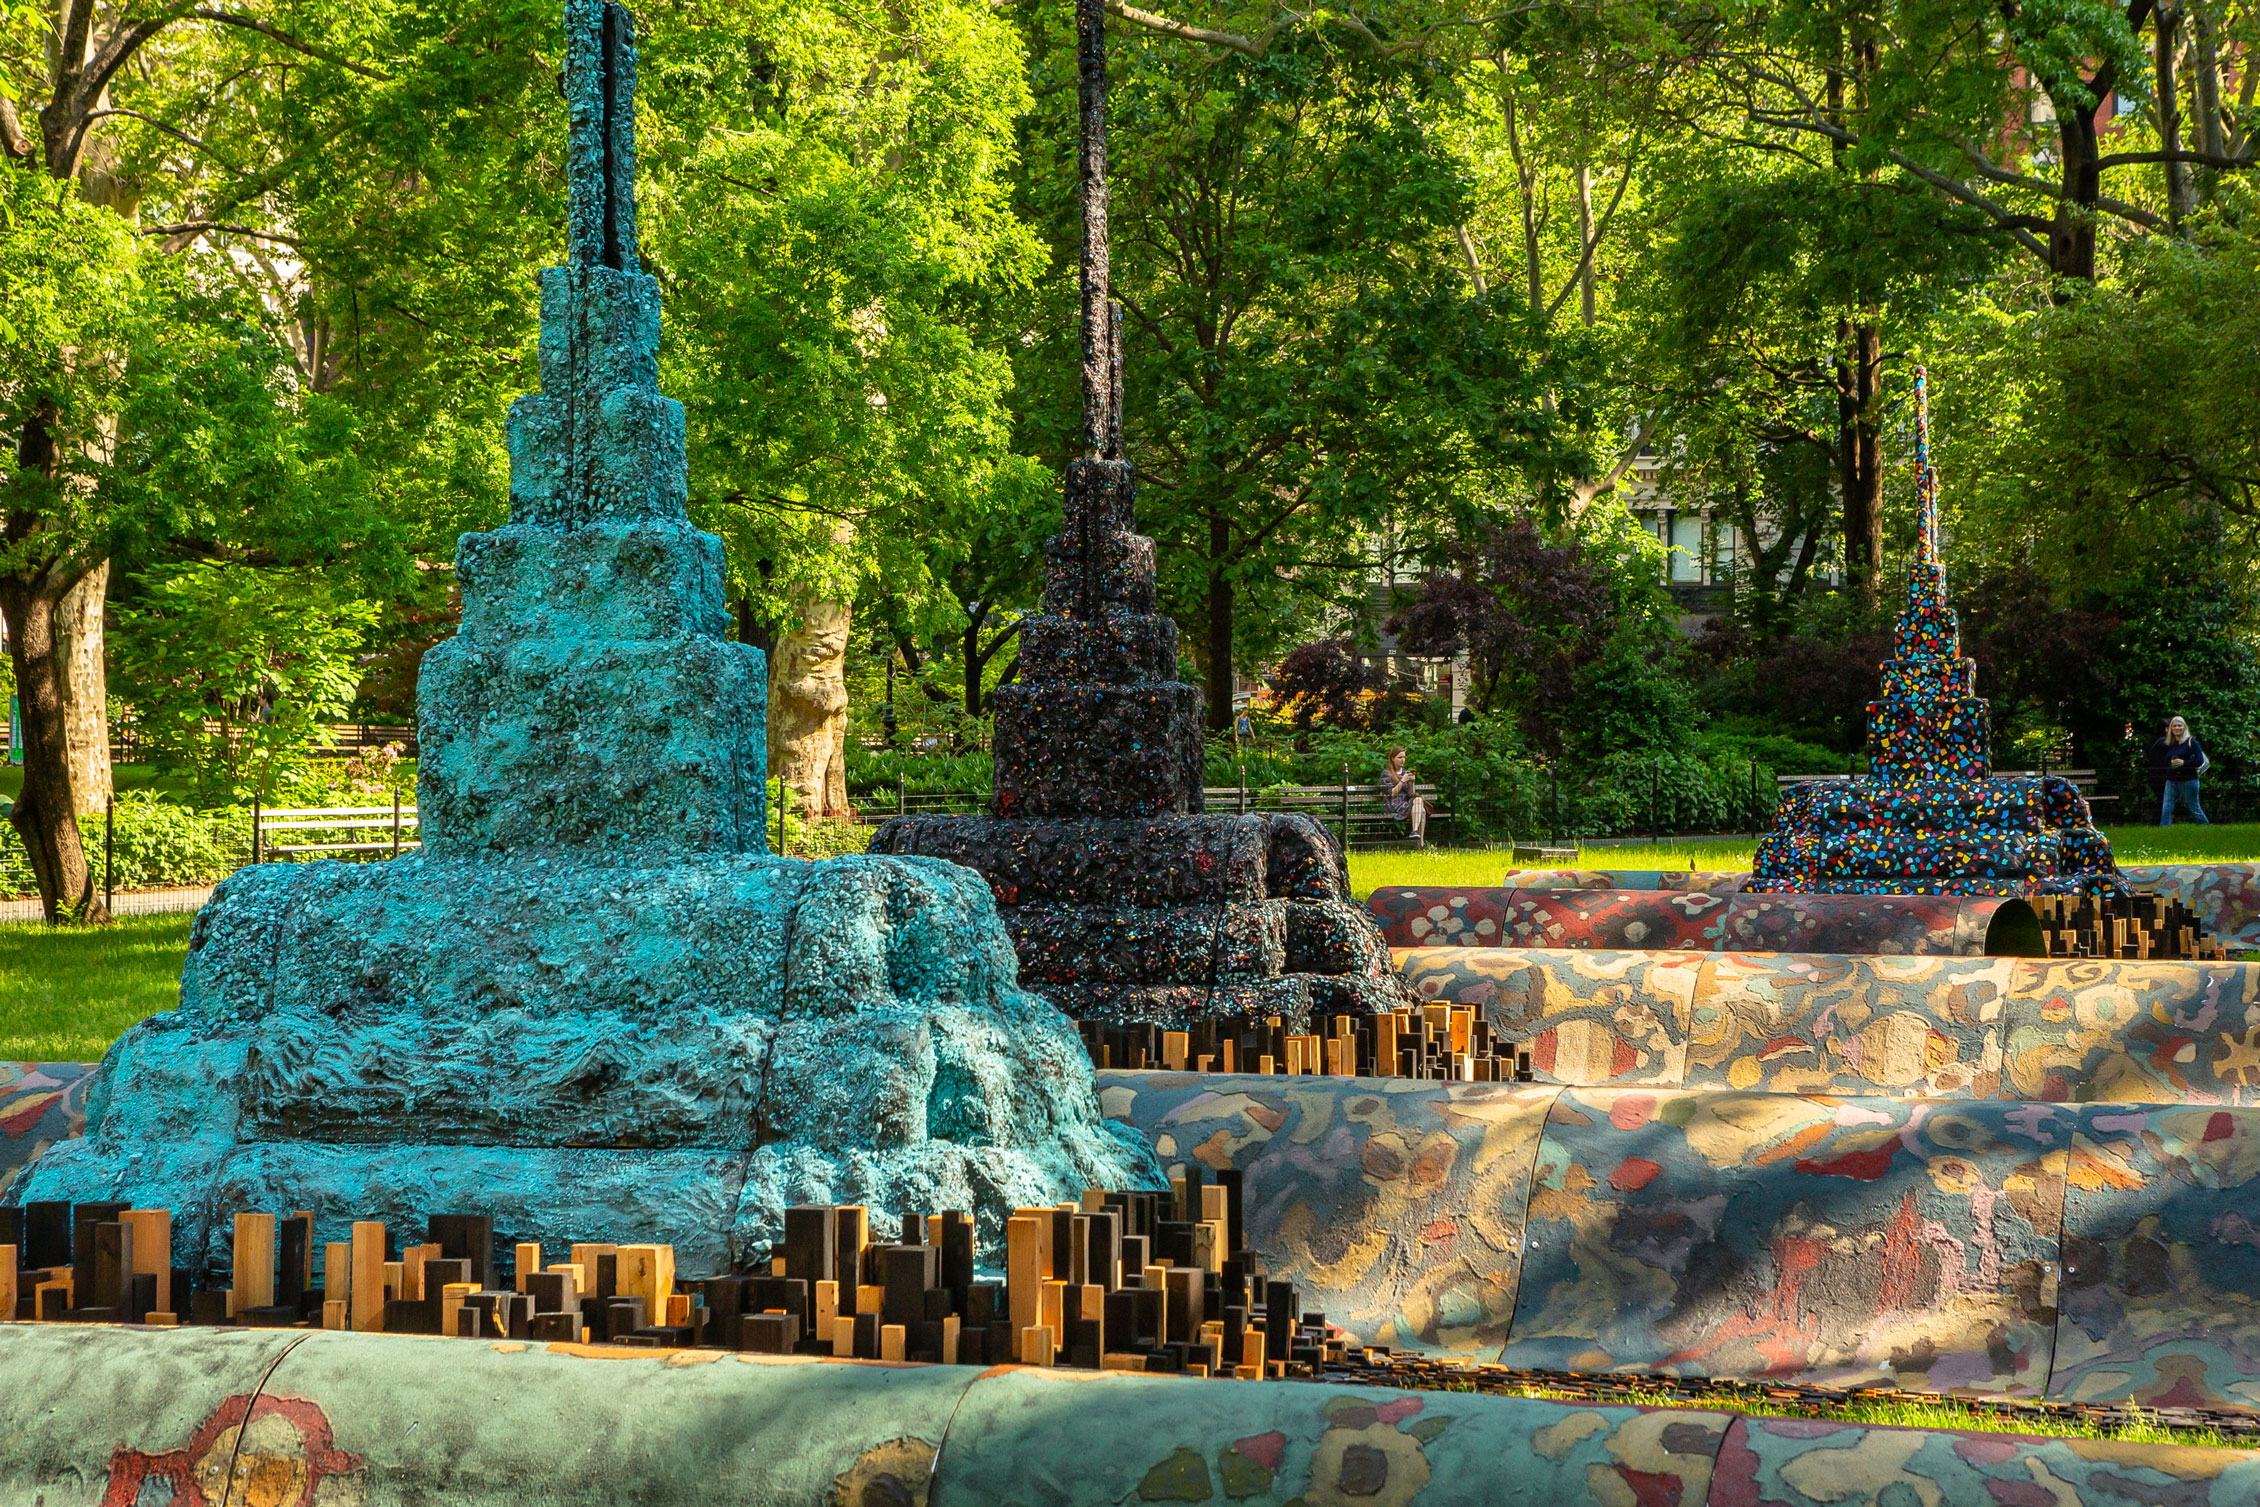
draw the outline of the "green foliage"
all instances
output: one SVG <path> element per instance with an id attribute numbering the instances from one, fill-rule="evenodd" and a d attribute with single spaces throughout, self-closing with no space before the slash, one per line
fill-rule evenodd
<path id="1" fill-rule="evenodd" d="M 993 761 L 988 751 L 976 751 L 955 755 L 864 748 L 851 740 L 847 749 L 847 781 L 851 799 L 884 810 L 891 806 L 899 788 L 912 794 L 946 794 L 976 796 L 985 801 L 992 785 Z"/>
<path id="2" fill-rule="evenodd" d="M 306 760 L 321 723 L 344 715 L 358 680 L 355 655 L 376 614 L 373 604 L 341 597 L 320 575 L 206 561 L 150 577 L 141 603 L 120 609 L 116 668 L 121 691 L 136 708 L 143 744 L 158 767 L 189 774 L 199 806 L 256 796 L 271 801 Z"/>
<path id="3" fill-rule="evenodd" d="M 117 890 L 214 884 L 249 860 L 251 815 L 247 807 L 224 806 L 208 810 L 194 809 L 150 790 L 120 790 L 111 809 L 106 857 L 104 815 L 83 816 L 80 823 L 98 888 L 106 876 Z M 20 845 L 11 830 L 0 843 L 0 898 L 32 894 L 37 889 Z"/>

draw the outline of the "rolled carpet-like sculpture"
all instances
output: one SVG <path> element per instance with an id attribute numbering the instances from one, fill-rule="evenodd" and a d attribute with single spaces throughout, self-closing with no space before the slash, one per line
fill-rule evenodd
<path id="1" fill-rule="evenodd" d="M 1633 948 L 1891 954 L 1922 956 L 2041 956 L 2044 948 L 2039 918 L 2030 905 L 2014 897 L 1760 894 L 1677 891 L 1522 889 L 1389 886 L 1372 890 L 1367 903 L 1390 948 L 1436 947 Z"/>
<path id="2" fill-rule="evenodd" d="M 2195 914 L 2202 929 L 2231 949 L 2260 948 L 2260 864 L 2244 862 L 2180 864 L 2122 864 L 2119 871 L 2131 889 L 2177 900 Z M 1564 890 L 1656 890 L 1735 894 L 1747 887 L 1750 875 L 1742 871 L 1529 869 L 1507 871 L 1500 884 L 1507 889 Z"/>
<path id="3" fill-rule="evenodd" d="M 2193 1105 L 2058 1105 L 1754 1093 L 1109 1072 L 1099 1075 L 1106 1111 L 1147 1134 L 1167 1168 L 1189 1161 L 1243 1170 L 1249 1241 L 1328 1318 L 1371 1342 L 1549 1368 L 1789 1380 L 2260 1411 L 2260 1247 L 2237 1237 L 2260 1208 L 2260 1109 Z"/>
<path id="4" fill-rule="evenodd" d="M 1178 1378 L 700 1355 L 565 1345 L 479 1344 L 398 1336 L 207 1331 L 159 1335 L 95 1326 L 0 1327 L 0 1498 L 58 1507 L 121 1507 L 152 1502 L 349 1507 L 633 1501 L 659 1507 L 729 1500 L 767 1507 L 989 1507 L 993 1504 L 1201 1503 L 1323 1507 L 1832 1507 L 1850 1500 L 2018 1504 L 2044 1479 L 2049 1502 L 2227 1507 L 2260 1493 L 2260 1451 L 1762 1418 L 1716 1408 L 1663 1408 L 1283 1382 L 1210 1385 Z"/>
<path id="5" fill-rule="evenodd" d="M 1537 1078 L 1573 1086 L 1629 1085 L 2028 1100 L 2229 1103 L 2260 1102 L 2260 964 L 1529 949 L 1433 948 L 1399 953 L 1403 974 L 1422 997 L 1479 1007 L 1499 1038 L 1528 1044 Z"/>

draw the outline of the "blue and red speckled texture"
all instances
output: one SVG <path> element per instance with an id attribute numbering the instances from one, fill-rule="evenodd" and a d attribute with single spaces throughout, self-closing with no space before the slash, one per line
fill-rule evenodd
<path id="1" fill-rule="evenodd" d="M 1715 892 L 1381 887 L 1372 891 L 1367 904 L 1390 947 L 1508 947 L 1874 953 L 1932 956 L 1985 954 L 2017 936 L 2038 943 L 2037 922 L 2022 901 L 2007 897 L 1741 894 Z"/>
<path id="2" fill-rule="evenodd" d="M 1917 465 L 1922 511 L 1921 537 L 1895 634 L 1895 656 L 1882 667 L 1881 697 L 1868 705 L 1871 775 L 1800 787 L 1784 797 L 1757 851 L 1750 888 L 1771 892 L 2002 895 L 2124 890 L 2107 842 L 2095 829 L 2086 802 L 2069 782 L 2054 776 L 1991 778 L 1990 710 L 1975 693 L 1975 664 L 1962 656 L 1938 547 L 1935 476 L 1929 464 L 1926 382 L 1917 376 Z"/>
<path id="3" fill-rule="evenodd" d="M 2260 865 L 2243 861 L 2205 864 L 2123 865 L 2119 871 L 2131 888 L 2176 899 L 2196 915 L 2203 931 L 2230 949 L 2260 948 Z M 1740 893 L 1751 878 L 1747 872 L 1723 871 L 1589 870 L 1535 869 L 1507 871 L 1500 882 L 1507 889 L 1697 891 L 1718 894 Z"/>

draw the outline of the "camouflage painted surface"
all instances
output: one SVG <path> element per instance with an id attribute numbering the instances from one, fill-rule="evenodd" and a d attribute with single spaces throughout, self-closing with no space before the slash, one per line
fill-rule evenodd
<path id="1" fill-rule="evenodd" d="M 2037 925 L 2024 901 L 1997 897 L 1753 894 L 1647 891 L 1381 887 L 1372 891 L 1367 904 L 1391 948 L 1442 946 L 1812 952 L 1925 956 L 1975 956 L 2009 945 L 2003 939 L 2027 921 L 2037 942 Z"/>
<path id="2" fill-rule="evenodd" d="M 1984 1504 L 1988 1507 L 2135 1507 L 2217 1507 L 2252 1501 L 2260 1490 L 2260 1453 L 2189 1446 L 2043 1438 L 2010 1434 L 1898 1428 L 1803 1419 L 1740 1417 L 1730 1427 L 1719 1454 L 1709 1496 L 1710 1507 L 1837 1507 L 1847 1503 L 1914 1504 Z"/>
<path id="3" fill-rule="evenodd" d="M 925 1501 L 935 1454 L 977 1370 L 571 1344 L 469 1343 L 427 1337 L 314 1332 L 275 1369 L 266 1391 L 313 1402 L 329 1419 L 337 1449 L 367 1460 L 366 1507 L 399 1507 L 432 1502 L 724 1501 L 752 1507 L 804 1507 Z"/>
<path id="4" fill-rule="evenodd" d="M 258 1499 L 239 1494 L 246 1477 L 233 1473 L 237 1444 L 262 1377 L 301 1334 L 275 1330 L 167 1330 L 112 1326 L 0 1323 L 0 1501 L 60 1507 L 141 1507 L 142 1502 L 219 1507 L 232 1484 L 235 1503 Z M 264 1434 L 269 1426 L 253 1417 L 251 1433 Z"/>
<path id="5" fill-rule="evenodd" d="M 0 1198 L 4 1198 L 21 1169 L 53 1143 L 84 1134 L 85 1098 L 95 1064 L 0 1061 Z"/>
<path id="6" fill-rule="evenodd" d="M 1016 1369 L 992 1371 L 970 1389 L 936 1471 L 932 1507 L 1083 1507 L 1087 1504 L 1243 1503 L 1264 1507 L 1546 1507 L 1589 1501 L 1625 1507 L 1699 1507 L 1709 1487 L 1712 1463 L 1733 1414 L 1581 1405 L 1472 1394 L 1290 1384 L 1212 1386 L 1169 1377 Z"/>
<path id="7" fill-rule="evenodd" d="M 1549 1114 L 1533 1179 L 1520 1293 L 1503 1361 L 1510 1365 L 1592 1371 L 1621 1370 L 2036 1395 L 2047 1385 L 2055 1322 L 2056 1252 L 2072 1114 L 2050 1106 L 1602 1089 L 1563 1091 Z"/>
<path id="8" fill-rule="evenodd" d="M 1371 1343 L 1412 1350 L 1496 1353 L 1514 1310 L 1532 1162 L 1553 1089 L 1503 1084 L 1448 1084 L 1316 1077 L 1198 1075 L 1110 1070 L 1098 1073 L 1102 1110 L 1150 1139 L 1166 1172 L 1190 1162 L 1243 1171 L 1246 1242 L 1265 1256 L 1271 1276 L 1296 1282 L 1303 1305 Z"/>
<path id="9" fill-rule="evenodd" d="M 974 1507 L 1218 1502 L 1280 1507 L 1832 1507 L 1844 1503 L 2215 1507 L 2260 1495 L 2260 1452 L 1749 1417 L 1725 1409 L 1657 1408 L 1290 1382 L 1214 1384 L 1179 1378 L 999 1367 L 982 1369 L 337 1333 L 0 1324 L 0 1500 L 64 1507 L 389 1507 L 422 1504 L 738 1502 L 753 1507 Z"/>
<path id="10" fill-rule="evenodd" d="M 2200 917 L 2203 928 L 2230 948 L 2260 948 L 2260 864 L 2247 863 L 2169 865 L 2123 865 L 2120 871 L 2134 889 L 2154 892 L 2176 898 Z"/>
<path id="11" fill-rule="evenodd" d="M 2260 1103 L 2260 964 L 1911 957 L 1798 953 L 1716 953 L 1443 947 L 1398 951 L 1400 973 L 1421 996 L 1482 1007 L 1504 1037 L 1530 1044 L 1538 1079 L 1577 1086 L 1624 1084 L 2059 1102 Z"/>
<path id="12" fill-rule="evenodd" d="M 2081 1108 L 2070 1157 L 2063 1238 L 2062 1314 L 2050 1395 L 2073 1401 L 2130 1401 L 2159 1406 L 2260 1409 L 2260 1203 L 2260 1111 L 2242 1108 L 2093 1105 Z"/>
<path id="13" fill-rule="evenodd" d="M 1529 1044 L 1537 1081 L 1587 1086 L 1648 1084 L 1677 1087 L 1686 1079 L 1689 1008 L 1701 977 L 1719 954 L 1681 951 L 1592 951 L 1439 947 L 1405 951 L 1396 954 L 1404 980 L 1422 997 L 1482 1008 L 1491 1024 L 1510 1039 Z"/>
<path id="14" fill-rule="evenodd" d="M 2119 871 L 2133 889 L 2174 897 L 2199 916 L 2204 929 L 2232 948 L 2260 948 L 2260 864 L 2231 862 L 2211 864 L 2122 864 Z M 1499 882 L 1506 888 L 1574 890 L 1674 890 L 1729 894 L 1740 892 L 1751 878 L 1746 871 L 1705 871 L 1509 869 Z"/>
<path id="15" fill-rule="evenodd" d="M 1500 880 L 1503 887 L 1542 890 L 1616 890 L 1696 892 L 1726 895 L 1740 892 L 1751 877 L 1747 871 L 1509 869 Z"/>
<path id="16" fill-rule="evenodd" d="M 2065 959 L 2022 961 L 2014 974 L 2002 1092 L 2010 1097 L 2060 1101 L 2175 1102 L 2246 1104 L 2260 1102 L 2260 964 Z"/>

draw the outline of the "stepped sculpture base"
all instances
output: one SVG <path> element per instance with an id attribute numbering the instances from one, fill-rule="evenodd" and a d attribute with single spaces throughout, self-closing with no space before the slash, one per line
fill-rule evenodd
<path id="1" fill-rule="evenodd" d="M 1176 1025 L 1195 1018 L 1246 1013 L 1281 1014 L 1298 1030 L 1316 1013 L 1369 1013 L 1415 1002 L 1396 977 L 1379 931 L 1350 897 L 1343 857 L 1324 829 L 1307 816 L 1267 813 L 1061 820 L 928 816 L 896 817 L 875 834 L 871 852 L 943 858 L 976 870 L 988 880 L 1019 957 L 1021 983 L 1077 1019 Z"/>

